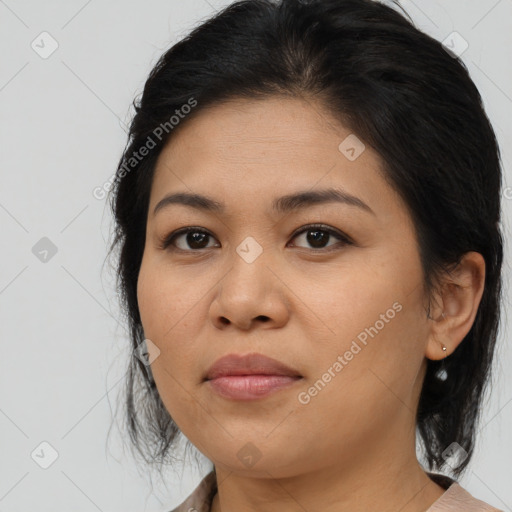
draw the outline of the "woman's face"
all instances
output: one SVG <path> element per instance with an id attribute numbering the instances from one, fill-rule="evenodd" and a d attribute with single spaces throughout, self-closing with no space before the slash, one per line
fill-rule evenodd
<path id="1" fill-rule="evenodd" d="M 276 98 L 256 101 L 238 100 L 198 112 L 197 117 L 184 121 L 159 157 L 151 190 L 145 247 L 138 283 L 138 300 L 145 336 L 155 347 L 152 371 L 162 400 L 180 430 L 216 465 L 244 474 L 267 473 L 283 477 L 322 467 L 351 464 L 381 456 L 383 461 L 400 451 L 414 456 L 415 409 L 423 380 L 428 333 L 420 261 L 413 225 L 403 202 L 381 176 L 379 155 L 331 118 L 319 104 L 292 99 Z M 260 395 L 229 396 L 220 394 L 206 376 L 211 365 L 222 356 L 256 354 L 266 355 L 292 368 L 300 377 Z M 219 210 L 170 201 L 154 213 L 155 206 L 169 194 L 197 194 L 221 205 Z M 358 200 L 288 200 L 277 203 L 282 197 L 323 192 L 331 189 L 352 196 Z M 192 226 L 192 234 L 179 234 L 166 249 L 160 245 L 173 231 Z"/>

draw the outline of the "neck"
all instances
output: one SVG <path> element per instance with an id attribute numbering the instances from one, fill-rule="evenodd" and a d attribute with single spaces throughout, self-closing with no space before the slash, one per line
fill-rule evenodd
<path id="1" fill-rule="evenodd" d="M 322 510 L 322 512 L 366 512 L 371 509 L 381 512 L 425 512 L 446 490 L 430 479 L 418 462 L 415 456 L 400 464 L 388 454 L 378 462 L 373 458 L 371 464 L 366 464 L 360 459 L 349 465 L 344 461 L 338 465 L 320 468 L 291 476 L 277 477 L 269 471 L 261 470 L 257 477 L 240 475 L 229 468 L 216 466 L 218 490 L 212 503 L 212 512 L 233 512 L 241 510 L 249 512 L 301 512 L 308 510 Z"/>

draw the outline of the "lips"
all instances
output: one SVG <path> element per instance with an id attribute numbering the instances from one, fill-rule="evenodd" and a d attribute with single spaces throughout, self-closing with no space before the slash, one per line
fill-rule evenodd
<path id="1" fill-rule="evenodd" d="M 204 381 L 208 389 L 227 400 L 244 401 L 262 400 L 280 391 L 290 389 L 303 378 L 297 371 L 274 359 L 254 353 L 246 355 L 229 354 L 216 361 L 206 374 Z"/>
<path id="2" fill-rule="evenodd" d="M 232 376 L 259 375 L 285 376 L 298 378 L 302 377 L 299 372 L 281 362 L 261 354 L 253 353 L 245 355 L 230 354 L 219 359 L 210 367 L 205 376 L 205 380 L 212 380 L 221 377 Z"/>

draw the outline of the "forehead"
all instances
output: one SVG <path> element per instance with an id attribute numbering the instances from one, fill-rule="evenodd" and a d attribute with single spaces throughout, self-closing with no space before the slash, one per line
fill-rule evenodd
<path id="1" fill-rule="evenodd" d="M 326 107 L 317 102 L 281 97 L 274 97 L 261 100 L 234 100 L 197 111 L 191 119 L 185 119 L 163 149 L 157 161 L 153 183 L 150 210 L 167 192 L 176 191 L 214 195 L 227 204 L 231 202 L 242 203 L 248 196 L 254 202 L 270 203 L 273 198 L 288 193 L 319 188 L 336 187 L 361 198 L 364 202 L 377 204 L 398 199 L 381 175 L 381 160 L 378 154 L 328 113 Z M 354 150 L 346 154 L 346 148 Z"/>
<path id="2" fill-rule="evenodd" d="M 185 118 L 162 152 L 161 158 L 184 156 L 185 152 L 189 158 L 199 159 L 206 154 L 210 160 L 212 155 L 227 162 L 246 162 L 257 166 L 259 158 L 264 157 L 267 161 L 288 159 L 292 161 L 300 161 L 303 156 L 311 159 L 320 154 L 330 154 L 339 157 L 338 145 L 351 132 L 329 114 L 325 106 L 317 101 L 284 97 L 251 100 L 247 99 L 235 99 L 201 109 L 200 104 L 189 121 Z M 379 158 L 374 153 L 372 158 Z"/>

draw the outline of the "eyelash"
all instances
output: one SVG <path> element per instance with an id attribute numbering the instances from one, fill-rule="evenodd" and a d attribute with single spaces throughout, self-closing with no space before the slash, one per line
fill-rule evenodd
<path id="1" fill-rule="evenodd" d="M 183 252 L 199 252 L 209 248 L 208 247 L 201 249 L 190 249 L 186 250 L 171 246 L 177 237 L 183 235 L 190 233 L 202 233 L 214 238 L 208 231 L 198 227 L 186 227 L 178 230 L 165 237 L 160 243 L 159 248 L 163 250 L 169 250 Z M 342 242 L 341 246 L 353 245 L 354 243 L 346 234 L 322 224 L 311 224 L 300 228 L 293 233 L 291 237 L 293 239 L 302 234 L 309 231 L 323 231 L 333 236 Z M 319 253 L 327 253 L 336 250 L 336 244 L 330 248 L 311 249 L 312 252 Z"/>

